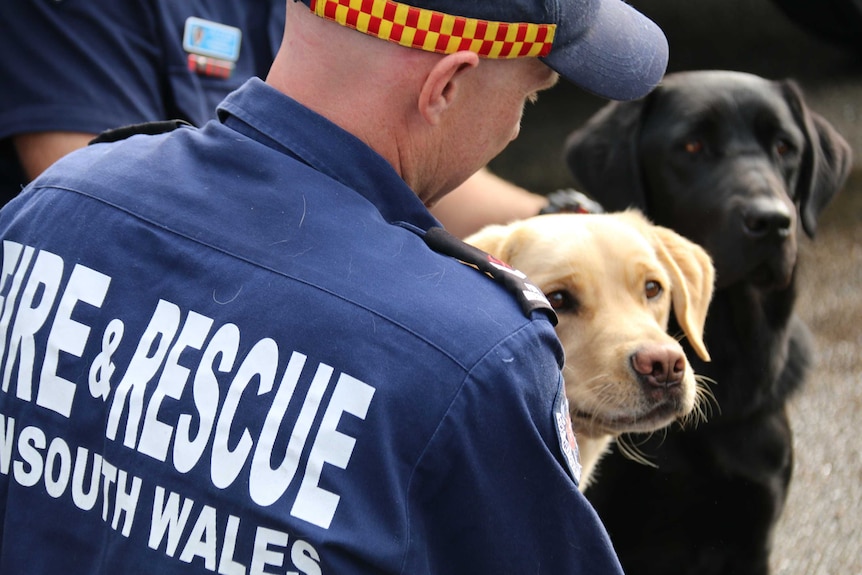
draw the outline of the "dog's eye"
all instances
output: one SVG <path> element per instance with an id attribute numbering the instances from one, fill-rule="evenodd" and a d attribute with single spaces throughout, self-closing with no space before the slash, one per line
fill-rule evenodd
<path id="1" fill-rule="evenodd" d="M 547 293 L 546 296 L 553 309 L 560 312 L 576 312 L 579 307 L 579 303 L 575 297 L 570 292 L 563 290 Z"/>
<path id="2" fill-rule="evenodd" d="M 650 280 L 645 283 L 645 294 L 648 299 L 653 299 L 659 296 L 663 292 L 663 288 L 659 282 Z"/>
<path id="3" fill-rule="evenodd" d="M 685 152 L 692 155 L 696 155 L 703 152 L 705 147 L 703 141 L 697 139 L 693 139 L 685 142 L 684 147 Z"/>
<path id="4" fill-rule="evenodd" d="M 791 152 L 793 148 L 787 141 L 782 139 L 778 139 L 774 145 L 775 152 L 780 156 L 784 156 Z"/>

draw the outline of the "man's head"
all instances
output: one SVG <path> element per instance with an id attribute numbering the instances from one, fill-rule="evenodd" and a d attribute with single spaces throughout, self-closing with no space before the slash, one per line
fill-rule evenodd
<path id="1" fill-rule="evenodd" d="M 662 78 L 667 64 L 668 48 L 664 35 L 654 23 L 620 0 L 392 0 L 300 0 L 316 14 L 367 34 L 408 47 L 446 54 L 467 50 L 489 59 L 538 58 L 571 82 L 597 95 L 616 100 L 636 99 L 648 93 Z"/>
<path id="2" fill-rule="evenodd" d="M 616 0 L 409 0 L 410 5 L 386 0 L 289 0 L 284 42 L 266 81 L 363 140 L 389 162 L 426 205 L 431 206 L 498 154 L 518 133 L 524 104 L 556 82 L 559 73 L 586 89 L 610 98 L 640 97 L 655 85 L 665 70 L 667 44 L 656 26 Z"/>

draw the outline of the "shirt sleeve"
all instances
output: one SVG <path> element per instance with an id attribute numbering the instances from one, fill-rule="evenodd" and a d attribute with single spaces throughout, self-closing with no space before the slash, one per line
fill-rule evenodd
<path id="1" fill-rule="evenodd" d="M 592 507 L 580 493 L 567 465 L 554 413 L 562 382 L 557 362 L 549 350 L 555 348 L 551 329 L 537 332 L 528 327 L 501 344 L 472 371 L 417 467 L 411 486 L 410 538 L 404 573 L 474 574 L 479 573 L 558 573 L 599 575 L 623 573 L 606 533 Z"/>

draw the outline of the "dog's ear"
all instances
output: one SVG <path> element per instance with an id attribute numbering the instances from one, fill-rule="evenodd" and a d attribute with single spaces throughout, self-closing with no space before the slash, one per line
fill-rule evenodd
<path id="1" fill-rule="evenodd" d="M 653 226 L 656 250 L 672 281 L 671 294 L 675 317 L 698 356 L 705 361 L 711 360 L 703 340 L 703 331 L 710 302 L 712 297 L 714 284 L 714 268 L 710 257 L 704 249 L 668 228 Z"/>
<path id="2" fill-rule="evenodd" d="M 850 171 L 852 162 L 852 153 L 850 147 L 843 137 L 820 115 L 808 109 L 800 89 L 796 83 L 791 80 L 785 80 L 780 83 L 783 94 L 805 136 L 806 148 L 803 152 L 802 166 L 796 191 L 803 227 L 809 237 L 814 237 L 817 227 L 817 219 L 822 211 L 844 184 Z"/>
<path id="3" fill-rule="evenodd" d="M 606 105 L 590 118 L 585 125 L 571 133 L 567 139 L 564 151 L 566 163 L 575 181 L 575 187 L 595 199 L 608 211 L 620 211 L 630 207 L 646 210 L 646 199 L 641 180 L 638 146 L 640 128 L 646 100 L 642 99 L 637 101 L 615 102 Z"/>
<path id="4" fill-rule="evenodd" d="M 498 225 L 494 224 L 485 227 L 466 238 L 464 242 L 472 245 L 500 260 L 509 264 L 512 254 L 512 242 L 509 241 L 512 234 L 512 225 Z"/>

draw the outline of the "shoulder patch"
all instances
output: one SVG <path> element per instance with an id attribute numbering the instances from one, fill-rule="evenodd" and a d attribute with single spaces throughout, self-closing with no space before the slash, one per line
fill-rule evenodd
<path id="1" fill-rule="evenodd" d="M 580 483 L 582 469 L 579 457 L 579 450 L 573 429 L 569 409 L 569 404 L 565 392 L 565 385 L 562 376 L 560 376 L 560 387 L 554 403 L 553 416 L 553 422 L 557 437 L 563 457 L 567 465 L 568 469 L 576 484 Z"/>

